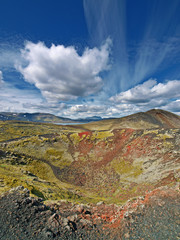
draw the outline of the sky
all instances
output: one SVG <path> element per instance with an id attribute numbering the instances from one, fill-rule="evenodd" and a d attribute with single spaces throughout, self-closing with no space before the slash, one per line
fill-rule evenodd
<path id="1" fill-rule="evenodd" d="M 0 0 L 0 112 L 44 112 L 75 119 L 96 116 L 107 117 L 120 117 L 154 108 L 163 109 L 180 115 L 180 0 L 174 0 L 54 0 L 19 0 L 15 1 L 9 0 Z"/>

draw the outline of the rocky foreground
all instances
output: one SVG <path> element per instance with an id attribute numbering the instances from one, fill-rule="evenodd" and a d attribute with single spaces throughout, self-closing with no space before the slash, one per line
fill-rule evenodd
<path id="1" fill-rule="evenodd" d="M 123 206 L 113 205 L 115 204 L 107 205 L 102 202 L 96 204 L 80 205 L 64 201 L 59 201 L 55 203 L 44 204 L 42 199 L 31 197 L 28 189 L 21 187 L 14 188 L 0 196 L 0 239 L 3 240 L 27 239 L 25 240 L 68 239 L 120 239 L 124 240 L 126 239 L 163 240 L 167 239 L 172 240 L 179 239 L 180 227 L 180 196 L 178 185 L 173 188 L 161 187 L 145 194 L 147 195 L 130 200 Z"/>

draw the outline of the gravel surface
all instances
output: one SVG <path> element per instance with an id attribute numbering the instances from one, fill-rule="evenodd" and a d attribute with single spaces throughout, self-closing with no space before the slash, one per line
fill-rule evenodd
<path id="1" fill-rule="evenodd" d="M 150 198 L 147 204 L 146 203 L 142 210 L 142 204 L 138 209 L 138 210 L 128 216 L 125 222 L 125 226 L 123 229 L 124 233 L 122 239 L 125 240 L 127 239 L 132 240 L 176 240 L 180 239 L 180 201 L 179 194 L 175 195 L 173 191 L 173 195 L 154 196 Z"/>
<path id="2" fill-rule="evenodd" d="M 29 196 L 29 190 L 24 188 L 20 186 L 12 189 L 8 192 L 1 196 L 0 201 L 0 240 L 28 240 L 65 239 L 109 239 L 108 234 L 104 235 L 101 228 L 100 232 L 90 221 L 80 218 L 76 218 L 72 219 L 72 215 L 68 220 L 68 213 L 65 218 L 63 211 L 53 209 L 44 205 L 41 198 L 36 199 Z"/>
<path id="3" fill-rule="evenodd" d="M 180 239 L 180 203 L 179 192 L 176 190 L 162 190 L 154 193 L 150 193 L 137 204 L 138 200 L 129 202 L 123 207 L 112 205 L 106 205 L 102 202 L 95 205 L 80 205 L 62 201 L 59 205 L 53 204 L 46 206 L 42 199 L 30 197 L 29 190 L 19 186 L 0 196 L 0 240 L 34 240 L 59 239 L 63 240 L 67 239 L 72 240 L 78 239 L 79 240 L 118 240 L 116 239 L 125 240 L 176 240 Z"/>

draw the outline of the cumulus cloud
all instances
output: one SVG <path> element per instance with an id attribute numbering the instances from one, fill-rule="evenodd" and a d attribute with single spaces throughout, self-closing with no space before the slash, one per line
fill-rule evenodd
<path id="1" fill-rule="evenodd" d="M 175 80 L 169 81 L 165 83 L 157 83 L 157 81 L 152 79 L 151 79 L 141 84 L 140 84 L 128 90 L 110 98 L 110 100 L 115 102 L 118 103 L 147 103 L 154 100 L 159 101 L 161 102 L 165 100 L 169 100 L 172 98 L 176 98 L 180 97 L 180 80 Z"/>
<path id="2" fill-rule="evenodd" d="M 129 91 L 122 92 L 115 96 L 111 97 L 109 103 L 106 99 L 104 102 L 95 100 L 91 103 L 90 101 L 85 104 L 76 104 L 72 106 L 68 106 L 63 112 L 64 116 L 75 117 L 73 116 L 82 117 L 92 116 L 111 117 L 121 117 L 138 112 L 144 112 L 150 109 L 155 108 L 159 108 L 173 112 L 179 114 L 180 112 L 180 80 L 174 80 L 168 81 L 164 83 L 158 83 L 155 79 L 151 79 L 141 84 L 140 84 L 128 90 Z"/>
<path id="3" fill-rule="evenodd" d="M 136 112 L 144 110 L 144 109 L 145 108 L 134 105 L 128 104 L 107 104 L 107 101 L 106 104 L 100 103 L 93 104 L 89 103 L 85 104 L 76 104 L 72 106 L 67 106 L 67 108 L 62 111 L 63 116 L 73 118 L 83 118 L 87 117 L 100 116 L 103 118 L 118 117 L 122 117 L 133 113 Z"/>
<path id="4" fill-rule="evenodd" d="M 67 47 L 60 45 L 55 46 L 53 43 L 49 49 L 45 44 L 41 42 L 36 44 L 31 42 L 27 42 L 23 51 L 22 49 L 22 56 L 26 62 L 26 66 L 19 65 L 17 68 L 22 74 L 24 77 L 25 81 L 35 85 L 41 92 L 44 97 L 49 101 L 54 101 L 75 99 L 80 96 L 85 96 L 96 93 L 102 88 L 103 82 L 100 73 L 104 71 L 109 69 L 109 56 L 110 52 L 111 40 L 107 39 L 105 43 L 99 48 L 94 48 L 92 49 L 86 48 L 81 56 L 80 56 L 74 46 Z"/>
<path id="5" fill-rule="evenodd" d="M 146 111 L 153 108 L 159 108 L 173 112 L 177 113 L 178 115 L 180 112 L 180 80 L 175 80 L 167 81 L 164 83 L 157 83 L 157 81 L 153 79 L 151 79 L 141 84 L 140 84 L 124 92 L 122 92 L 110 98 L 111 101 L 115 112 L 121 111 L 126 114 L 126 113 L 130 114 L 136 112 L 142 111 Z"/>
<path id="6" fill-rule="evenodd" d="M 178 99 L 169 103 L 165 106 L 161 107 L 165 110 L 175 112 L 175 113 L 180 114 L 180 99 Z"/>
<path id="7" fill-rule="evenodd" d="M 138 111 L 140 108 L 134 105 L 133 107 L 131 104 L 110 104 L 98 103 L 97 102 L 92 104 L 90 102 L 86 104 L 76 104 L 72 106 L 67 106 L 67 109 L 64 109 L 62 112 L 63 116 L 73 118 L 83 118 L 88 117 L 99 116 L 103 118 L 118 117 L 122 117 Z"/>
<path id="8" fill-rule="evenodd" d="M 103 116 L 104 118 L 105 114 L 106 116 L 107 106 L 103 105 L 99 105 L 83 104 L 75 104 L 75 105 L 68 107 L 64 112 L 63 110 L 63 115 L 66 116 L 74 118 L 82 118 L 96 116 Z"/>

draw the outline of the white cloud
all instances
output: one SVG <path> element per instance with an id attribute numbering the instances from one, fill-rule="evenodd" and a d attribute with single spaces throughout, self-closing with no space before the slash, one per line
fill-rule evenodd
<path id="1" fill-rule="evenodd" d="M 165 83 L 157 83 L 157 81 L 152 79 L 151 79 L 141 84 L 140 84 L 124 92 L 122 92 L 110 98 L 111 102 L 112 102 L 112 106 L 114 113 L 123 112 L 123 114 L 127 114 L 126 113 L 130 114 L 136 112 L 142 111 L 146 111 L 153 108 L 160 108 L 179 114 L 180 110 L 180 80 L 174 80 L 168 81 Z"/>
<path id="2" fill-rule="evenodd" d="M 60 45 L 56 46 L 52 44 L 50 48 L 46 47 L 42 42 L 35 44 L 31 42 L 27 42 L 24 50 L 22 50 L 22 57 L 26 60 L 27 64 L 26 66 L 17 66 L 17 69 L 23 74 L 25 81 L 35 85 L 41 92 L 44 97 L 49 101 L 54 101 L 75 99 L 80 96 L 86 96 L 98 92 L 102 87 L 103 81 L 99 74 L 103 71 L 110 69 L 108 63 L 109 59 L 111 40 L 107 39 L 105 43 L 100 48 L 86 49 L 85 50 L 82 55 L 79 55 L 74 46 L 67 47 Z"/>
<path id="3" fill-rule="evenodd" d="M 96 116 L 103 116 L 103 118 L 106 114 L 107 108 L 105 105 L 100 105 L 82 104 L 75 104 L 77 105 L 69 106 L 67 110 L 63 111 L 63 115 L 68 117 L 75 118 L 82 118 Z"/>
<path id="4" fill-rule="evenodd" d="M 28 113 L 40 112 L 53 113 L 51 114 L 61 115 L 61 112 L 68 106 L 64 103 L 48 103 L 41 95 L 37 90 L 26 88 L 28 89 L 19 89 L 11 83 L 7 83 L 6 81 L 3 81 L 3 84 L 0 85 L 0 106 L 1 112 L 30 112 Z M 1 77 L 2 73 L 0 70 L 0 75 Z"/>
<path id="5" fill-rule="evenodd" d="M 171 102 L 166 105 L 167 106 L 161 107 L 165 110 L 175 112 L 175 113 L 180 114 L 180 99 L 178 99 L 176 100 Z"/>
<path id="6" fill-rule="evenodd" d="M 166 83 L 159 83 L 155 80 L 150 79 L 142 84 L 140 84 L 128 90 L 110 98 L 110 100 L 119 103 L 135 103 L 137 104 L 153 102 L 153 101 L 160 102 L 167 100 L 169 101 L 172 98 L 176 98 L 180 97 L 180 80 L 175 80 L 169 81 Z"/>
<path id="7" fill-rule="evenodd" d="M 23 44 L 17 43 L 15 42 L 17 41 L 16 37 L 14 37 L 15 39 L 10 41 L 9 39 L 3 39 L 3 43 L 1 37 L 0 39 L 0 68 L 1 70 L 10 72 L 15 71 L 15 67 L 14 66 L 16 62 L 19 62 L 24 60 L 21 58 L 20 47 Z"/>
<path id="8" fill-rule="evenodd" d="M 0 89 L 0 107 L 1 111 L 10 112 L 34 112 L 34 109 L 26 106 L 26 104 L 37 105 L 41 103 L 43 103 L 43 99 L 35 93 L 32 91 L 28 89 L 25 89 L 21 90 L 16 88 L 12 85 L 5 82 L 4 82 L 1 88 Z"/>
<path id="9" fill-rule="evenodd" d="M 118 117 L 122 117 L 131 114 L 135 112 L 146 110 L 144 107 L 140 107 L 135 105 L 129 104 L 107 104 L 107 102 L 103 103 L 96 103 L 98 104 L 93 103 L 93 104 L 89 102 L 90 103 L 84 104 L 78 104 L 71 106 L 67 106 L 67 109 L 63 109 L 62 113 L 61 114 L 66 117 L 75 118 L 83 118 L 96 116 L 100 116 L 103 118 Z"/>
<path id="10" fill-rule="evenodd" d="M 79 118 L 95 116 L 108 117 L 121 117 L 138 112 L 144 112 L 150 109 L 155 108 L 160 108 L 179 114 L 180 112 L 180 81 L 178 80 L 167 81 L 166 83 L 157 83 L 157 80 L 151 79 L 141 84 L 140 84 L 132 88 L 113 97 L 111 97 L 109 103 L 106 99 L 104 102 L 94 100 L 94 102 L 86 102 L 86 104 L 76 104 L 72 106 L 68 106 L 67 109 L 62 111 L 63 115 L 69 117 L 74 117 Z"/>
<path id="11" fill-rule="evenodd" d="M 78 104 L 71 106 L 67 106 L 67 109 L 64 109 L 62 112 L 63 116 L 73 118 L 83 118 L 96 116 L 100 116 L 103 118 L 118 117 L 122 117 L 138 111 L 140 110 L 140 108 L 134 105 L 133 107 L 131 104 L 107 104 L 107 102 L 103 103 L 93 103 L 93 104 L 89 102 L 90 103 L 84 104 Z"/>
<path id="12" fill-rule="evenodd" d="M 38 102 L 27 102 L 23 104 L 24 109 L 31 109 L 32 112 L 40 112 L 49 113 L 57 115 L 60 115 L 60 117 L 62 113 L 61 113 L 63 109 L 65 109 L 67 105 L 64 103 L 51 103 L 43 102 L 42 100 Z"/>

